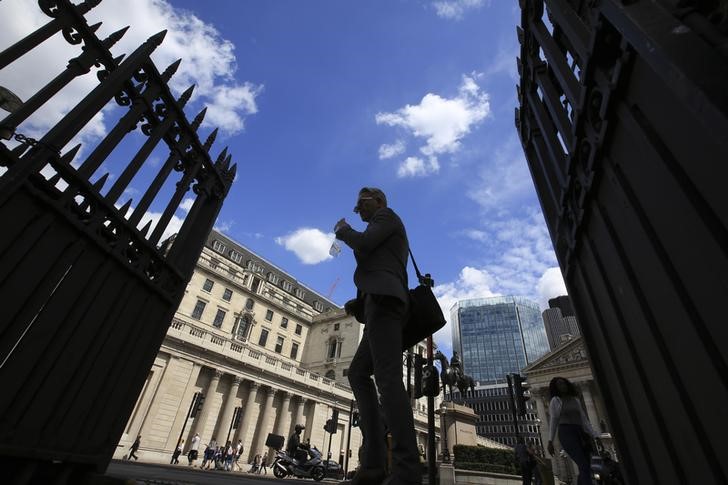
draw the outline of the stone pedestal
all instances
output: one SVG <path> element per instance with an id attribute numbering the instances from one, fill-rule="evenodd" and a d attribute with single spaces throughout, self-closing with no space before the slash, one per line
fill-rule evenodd
<path id="1" fill-rule="evenodd" d="M 441 442 L 444 450 L 445 442 L 446 441 L 451 460 L 454 459 L 453 449 L 456 444 L 462 445 L 477 446 L 476 428 L 475 424 L 479 416 L 469 407 L 451 402 L 443 402 L 436 413 L 440 415 Z"/>

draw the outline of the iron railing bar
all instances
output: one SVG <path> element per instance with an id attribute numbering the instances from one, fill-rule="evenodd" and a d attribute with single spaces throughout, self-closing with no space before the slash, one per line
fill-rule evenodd
<path id="1" fill-rule="evenodd" d="M 33 49 L 60 31 L 65 27 L 64 21 L 70 24 L 73 19 L 69 16 L 65 10 L 60 10 L 62 17 L 57 17 L 19 41 L 0 52 L 0 70 L 1 70 Z M 87 0 L 76 7 L 82 16 L 100 3 L 100 0 L 92 2 Z"/>
<path id="2" fill-rule="evenodd" d="M 123 192 L 146 160 L 175 120 L 174 116 L 168 116 L 164 121 L 156 126 L 149 137 L 138 151 L 108 192 L 105 198 L 112 204 L 116 202 L 118 198 Z"/>
<path id="3" fill-rule="evenodd" d="M 535 78 L 536 82 L 543 92 L 544 101 L 552 119 L 563 139 L 568 151 L 571 149 L 574 137 L 572 132 L 573 128 L 560 101 L 559 96 L 550 79 L 547 75 L 547 67 L 543 64 L 534 69 Z"/>
<path id="4" fill-rule="evenodd" d="M 565 160 L 567 154 L 563 152 L 561 145 L 556 138 L 556 128 L 544 109 L 543 103 L 539 98 L 534 90 L 530 90 L 526 95 L 535 119 L 540 129 L 540 133 L 546 144 L 546 147 L 556 170 L 550 171 L 556 176 L 559 188 L 566 188 Z"/>
<path id="5" fill-rule="evenodd" d="M 67 144 L 114 95 L 148 57 L 161 42 L 166 31 L 162 31 L 149 39 L 138 48 L 116 70 L 112 71 L 106 79 L 95 88 L 63 118 L 41 138 L 40 143 L 31 149 L 29 153 L 23 157 L 24 163 L 9 169 L 0 180 L 0 204 L 4 202 L 14 191 L 15 186 L 22 183 L 30 174 L 36 172 L 47 162 L 49 152 L 58 157 L 58 151 Z"/>
<path id="6" fill-rule="evenodd" d="M 579 106 L 578 93 L 579 95 L 579 85 L 570 68 L 563 54 L 541 20 L 537 19 L 530 22 L 531 29 L 530 32 L 536 39 L 542 50 L 550 67 L 559 81 L 562 89 L 573 107 Z"/>
<path id="7" fill-rule="evenodd" d="M 202 162 L 195 156 L 195 161 L 192 166 L 188 167 L 185 171 L 181 180 L 177 183 L 177 187 L 174 194 L 167 205 L 162 215 L 155 226 L 153 233 L 149 240 L 151 244 L 156 245 L 162 235 L 173 215 L 179 206 L 186 192 L 202 167 Z"/>
<path id="8" fill-rule="evenodd" d="M 563 32 L 575 51 L 576 56 L 580 60 L 585 59 L 587 55 L 590 37 L 590 31 L 568 2 L 564 0 L 546 0 L 546 4 L 550 15 L 558 26 Z"/>

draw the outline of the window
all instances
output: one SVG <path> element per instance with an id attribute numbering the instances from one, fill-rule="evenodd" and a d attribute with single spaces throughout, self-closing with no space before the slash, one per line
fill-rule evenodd
<path id="1" fill-rule="evenodd" d="M 257 293 L 260 286 L 260 284 L 261 280 L 254 276 L 251 287 L 251 291 L 254 293 Z"/>
<path id="2" fill-rule="evenodd" d="M 286 329 L 288 325 L 288 320 L 286 317 L 282 317 L 280 327 Z"/>
<path id="3" fill-rule="evenodd" d="M 282 353 L 284 342 L 284 338 L 280 336 L 278 336 L 276 341 L 275 350 L 276 353 Z"/>
<path id="4" fill-rule="evenodd" d="M 267 280 L 273 284 L 277 284 L 280 278 L 280 277 L 272 272 L 269 272 L 267 275 Z"/>
<path id="5" fill-rule="evenodd" d="M 221 327 L 225 316 L 227 312 L 219 308 L 213 322 L 213 326 L 217 327 Z"/>
<path id="6" fill-rule="evenodd" d="M 292 359 L 296 359 L 297 357 L 299 346 L 299 344 L 295 342 L 293 342 L 291 347 L 291 351 L 290 356 Z"/>
<path id="7" fill-rule="evenodd" d="M 327 353 L 327 359 L 332 360 L 340 357 L 341 353 L 342 342 L 336 339 L 332 338 L 329 342 Z"/>
<path id="8" fill-rule="evenodd" d="M 268 321 L 272 321 L 273 317 L 273 311 L 269 309 L 269 310 L 266 311 L 266 314 L 265 319 Z"/>
<path id="9" fill-rule="evenodd" d="M 335 323 L 334 326 L 334 330 L 336 331 L 340 329 L 340 323 Z"/>
<path id="10" fill-rule="evenodd" d="M 299 298 L 300 299 L 304 299 L 305 297 L 305 292 L 299 288 L 296 288 L 295 291 L 295 296 Z"/>
<path id="11" fill-rule="evenodd" d="M 210 292 L 212 289 L 214 285 L 214 282 L 210 279 L 206 279 L 203 285 L 203 290 L 207 292 Z"/>
<path id="12" fill-rule="evenodd" d="M 223 294 L 222 299 L 229 302 L 231 300 L 232 296 L 233 293 L 231 289 L 227 288 L 225 288 Z"/>
<path id="13" fill-rule="evenodd" d="M 344 377 L 348 376 L 348 370 L 350 369 L 346 368 L 344 369 L 343 370 L 342 374 Z"/>
<path id="14" fill-rule="evenodd" d="M 234 332 L 236 338 L 243 341 L 247 340 L 252 324 L 252 320 L 250 315 L 245 315 L 241 318 L 238 318 L 236 325 L 236 329 Z"/>
<path id="15" fill-rule="evenodd" d="M 297 335 L 301 335 L 302 331 L 302 326 L 300 324 L 296 324 L 295 330 L 295 334 Z"/>
<path id="16" fill-rule="evenodd" d="M 282 286 L 285 291 L 290 292 L 291 292 L 293 287 L 292 283 L 286 280 L 285 279 L 282 283 Z"/>
<path id="17" fill-rule="evenodd" d="M 242 254 L 234 250 L 231 250 L 229 255 L 230 255 L 231 260 L 235 261 L 234 262 L 239 264 L 241 262 L 242 258 Z"/>
<path id="18" fill-rule="evenodd" d="M 316 311 L 321 312 L 322 312 L 324 307 L 322 303 L 319 301 L 314 301 L 313 305 Z"/>
<path id="19" fill-rule="evenodd" d="M 218 240 L 214 240 L 213 243 L 213 250 L 224 255 L 226 248 L 225 244 L 224 244 Z"/>
<path id="20" fill-rule="evenodd" d="M 202 301 L 203 300 L 198 300 L 195 306 L 191 315 L 193 319 L 194 318 L 199 320 L 201 318 L 206 305 L 206 302 Z"/>
<path id="21" fill-rule="evenodd" d="M 245 307 L 248 310 L 252 310 L 254 306 L 254 301 L 250 298 L 248 298 L 246 302 Z"/>
<path id="22" fill-rule="evenodd" d="M 261 329 L 260 337 L 259 338 L 258 345 L 265 347 L 267 340 L 269 332 L 267 329 Z"/>

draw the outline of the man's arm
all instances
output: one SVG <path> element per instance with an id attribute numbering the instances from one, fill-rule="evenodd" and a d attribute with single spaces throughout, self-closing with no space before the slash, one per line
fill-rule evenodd
<path id="1" fill-rule="evenodd" d="M 355 251 L 363 255 L 368 254 L 376 248 L 391 235 L 396 231 L 398 225 L 395 218 L 390 211 L 380 210 L 371 221 L 364 232 L 359 232 L 350 227 L 349 225 L 345 225 L 336 232 L 336 237 L 343 241 Z"/>

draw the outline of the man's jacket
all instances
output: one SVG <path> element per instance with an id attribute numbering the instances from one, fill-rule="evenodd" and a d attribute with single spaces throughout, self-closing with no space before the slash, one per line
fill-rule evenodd
<path id="1" fill-rule="evenodd" d="M 336 232 L 336 237 L 352 248 L 357 262 L 357 266 L 354 276 L 354 283 L 361 294 L 387 295 L 396 297 L 405 302 L 409 301 L 408 284 L 406 267 L 408 256 L 408 242 L 406 233 L 403 223 L 394 211 L 389 208 L 381 208 L 373 216 L 364 232 L 359 232 L 346 225 Z"/>

